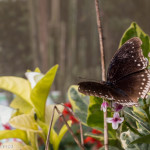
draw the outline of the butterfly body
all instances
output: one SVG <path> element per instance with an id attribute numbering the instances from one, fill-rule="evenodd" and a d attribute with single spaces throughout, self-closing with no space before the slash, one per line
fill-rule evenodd
<path id="1" fill-rule="evenodd" d="M 86 95 L 99 97 L 109 99 L 107 100 L 112 100 L 123 105 L 131 106 L 133 105 L 137 105 L 138 99 L 141 98 L 139 97 L 144 98 L 149 90 L 150 86 L 150 71 L 146 68 L 148 64 L 146 59 L 144 58 L 141 46 L 142 43 L 140 39 L 136 37 L 134 37 L 126 42 L 115 54 L 110 63 L 108 70 L 107 77 L 107 81 L 98 83 L 96 82 L 83 82 L 79 83 L 79 92 L 80 92 Z"/>

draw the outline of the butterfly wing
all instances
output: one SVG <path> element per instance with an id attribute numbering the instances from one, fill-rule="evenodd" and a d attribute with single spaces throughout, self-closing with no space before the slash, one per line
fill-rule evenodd
<path id="1" fill-rule="evenodd" d="M 146 69 L 143 70 L 132 74 L 131 74 L 125 77 L 120 80 L 119 79 L 116 83 L 116 87 L 124 91 L 132 101 L 133 103 L 137 103 L 139 98 L 144 98 L 148 92 L 150 87 L 150 71 Z M 117 102 L 120 103 L 121 103 L 120 99 L 117 99 Z M 126 103 L 126 101 L 123 102 Z"/>
<path id="2" fill-rule="evenodd" d="M 86 95 L 100 97 L 112 100 L 123 105 L 131 106 L 133 105 L 137 105 L 137 101 L 139 97 L 144 98 L 148 91 L 150 87 L 150 73 L 146 68 L 148 63 L 146 59 L 144 58 L 141 46 L 142 43 L 140 39 L 136 37 L 134 37 L 126 42 L 116 53 L 112 59 L 110 65 L 108 69 L 107 78 L 107 82 L 98 83 L 94 82 L 83 82 L 79 83 L 79 92 L 80 92 Z"/>
<path id="3" fill-rule="evenodd" d="M 112 83 L 115 82 L 123 77 L 124 77 L 130 74 L 137 72 L 146 68 L 148 63 L 147 64 L 147 60 L 144 58 L 143 53 L 141 47 L 142 42 L 141 41 L 138 37 L 134 37 L 129 40 L 124 44 L 122 46 L 115 54 L 110 63 L 108 70 L 107 77 L 107 81 Z"/>
<path id="4" fill-rule="evenodd" d="M 121 102 L 125 101 L 129 103 L 133 101 L 128 97 L 128 95 L 121 90 L 117 88 L 116 90 L 116 88 L 109 85 L 105 82 L 101 83 L 93 82 L 81 82 L 77 85 L 79 85 L 79 89 L 78 87 L 79 92 L 80 92 L 86 95 L 99 97 L 108 99 L 109 100 L 115 100 L 117 102 L 118 99 L 122 101 Z"/>

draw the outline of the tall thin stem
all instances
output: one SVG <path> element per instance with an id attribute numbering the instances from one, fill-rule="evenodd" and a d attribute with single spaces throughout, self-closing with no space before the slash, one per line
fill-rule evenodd
<path id="1" fill-rule="evenodd" d="M 102 75 L 102 79 L 103 81 L 107 80 L 105 78 L 105 67 L 104 56 L 104 52 L 103 39 L 101 22 L 100 15 L 99 3 L 98 0 L 95 0 L 96 13 L 97 17 L 97 22 L 99 37 L 100 50 L 101 58 L 101 63 Z M 108 128 L 106 118 L 107 120 L 107 112 L 108 111 L 104 112 L 104 144 L 105 150 L 108 150 Z"/>

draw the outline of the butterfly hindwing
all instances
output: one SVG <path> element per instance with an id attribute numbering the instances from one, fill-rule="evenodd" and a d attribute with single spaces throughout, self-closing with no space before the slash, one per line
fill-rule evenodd
<path id="1" fill-rule="evenodd" d="M 144 58 L 143 53 L 141 47 L 142 42 L 141 41 L 138 37 L 133 37 L 135 38 L 132 38 L 123 44 L 121 48 L 118 50 L 117 51 L 111 61 L 108 70 L 107 77 L 107 81 L 112 82 L 112 83 L 126 76 L 135 72 L 137 72 L 146 68 L 147 66 L 147 60 Z"/>
<path id="2" fill-rule="evenodd" d="M 118 88 L 124 91 L 130 98 L 134 103 L 137 103 L 139 98 L 144 98 L 149 90 L 150 86 L 150 71 L 146 69 L 145 68 L 144 70 L 137 72 L 133 74 L 127 76 L 116 82 L 116 84 L 117 88 Z"/>

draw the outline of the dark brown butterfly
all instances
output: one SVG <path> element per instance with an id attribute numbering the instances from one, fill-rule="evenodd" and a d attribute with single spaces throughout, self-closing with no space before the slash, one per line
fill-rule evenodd
<path id="1" fill-rule="evenodd" d="M 86 95 L 100 97 L 115 101 L 117 103 L 128 106 L 137 105 L 138 99 L 140 98 L 144 98 L 148 92 L 150 87 L 150 72 L 146 67 L 148 66 L 148 62 L 146 58 L 144 58 L 143 53 L 141 47 L 142 43 L 140 39 L 137 37 L 133 37 L 135 38 L 132 38 L 122 45 L 122 46 L 115 54 L 110 63 L 107 74 L 107 81 L 98 83 L 96 82 L 81 82 L 77 85 L 79 85 L 78 91 Z"/>

